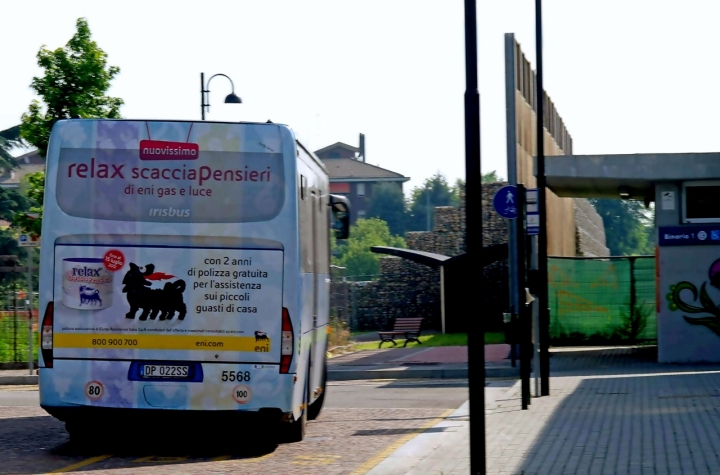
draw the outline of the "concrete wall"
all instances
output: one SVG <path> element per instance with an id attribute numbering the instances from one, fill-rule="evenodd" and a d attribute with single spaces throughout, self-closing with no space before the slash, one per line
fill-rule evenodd
<path id="1" fill-rule="evenodd" d="M 661 247 L 659 258 L 660 275 L 658 325 L 658 361 L 664 363 L 720 362 L 720 337 L 708 326 L 689 323 L 689 319 L 708 318 L 720 321 L 709 312 L 695 314 L 681 311 L 669 298 L 673 288 L 682 282 L 690 283 L 700 295 L 704 286 L 711 306 L 715 307 L 715 312 L 720 301 L 720 289 L 710 283 L 709 270 L 720 257 L 720 246 L 692 247 Z M 688 289 L 680 292 L 680 299 L 693 307 L 702 307 L 702 300 L 693 298 L 693 291 Z"/>
<path id="2" fill-rule="evenodd" d="M 576 254 L 575 242 L 576 238 L 575 232 L 576 228 L 573 198 L 558 198 L 551 190 L 547 189 L 546 194 L 548 249 L 548 255 L 561 256 L 572 256 Z M 536 114 L 519 93 L 516 101 L 517 133 L 518 144 L 517 149 L 517 169 L 518 183 L 522 183 L 528 188 L 536 188 L 536 180 L 534 172 L 533 158 L 537 153 Z M 552 160 L 551 155 L 565 155 L 549 132 L 545 129 L 544 143 L 547 160 Z"/>
<path id="3" fill-rule="evenodd" d="M 720 245 L 661 247 L 656 248 L 658 281 L 657 288 L 658 334 L 658 361 L 665 363 L 720 362 L 720 319 L 717 312 L 720 301 L 720 290 L 716 264 L 720 258 Z M 656 187 L 656 216 L 657 242 L 659 242 L 659 229 L 663 226 L 681 226 L 681 187 L 676 183 L 658 183 Z M 692 312 L 683 311 L 673 297 L 673 290 L 681 283 L 689 288 L 680 292 L 675 297 L 690 307 Z M 663 205 L 661 194 L 666 191 L 675 192 L 675 203 L 671 206 Z M 695 231 L 703 226 L 687 226 L 688 232 Z M 693 295 L 693 286 L 698 295 Z M 702 294 L 703 286 L 706 294 Z M 716 278 L 711 280 L 713 273 Z"/>
<path id="4" fill-rule="evenodd" d="M 535 111 L 536 105 L 536 75 L 517 42 L 513 40 L 514 67 L 506 71 L 514 80 L 514 100 L 510 101 L 514 104 L 515 113 L 517 182 L 523 184 L 528 188 L 536 187 L 534 164 L 534 158 L 537 154 L 537 116 Z M 561 256 L 576 256 L 576 233 L 575 212 L 572 198 L 560 198 L 547 188 L 546 192 L 548 255 Z M 572 139 L 553 103 L 545 91 L 544 104 L 544 152 L 549 162 L 553 156 L 572 154 Z"/>
<path id="5" fill-rule="evenodd" d="M 591 257 L 606 257 L 610 255 L 610 251 L 606 245 L 606 237 L 602 218 L 588 200 L 580 198 L 581 199 L 573 199 L 575 222 L 576 227 L 575 231 L 576 235 L 576 256 Z"/>

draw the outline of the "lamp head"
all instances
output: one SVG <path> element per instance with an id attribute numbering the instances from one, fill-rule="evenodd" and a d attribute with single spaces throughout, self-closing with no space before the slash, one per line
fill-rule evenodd
<path id="1" fill-rule="evenodd" d="M 242 103 L 241 98 L 234 94 L 234 92 L 230 94 L 225 98 L 225 103 L 238 104 Z"/>

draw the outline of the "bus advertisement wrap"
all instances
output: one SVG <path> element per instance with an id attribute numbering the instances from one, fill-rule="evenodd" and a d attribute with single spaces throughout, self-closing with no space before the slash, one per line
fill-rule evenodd
<path id="1" fill-rule="evenodd" d="M 280 329 L 283 264 L 283 253 L 279 250 L 262 250 L 76 245 L 56 245 L 55 250 L 55 301 L 59 303 L 55 308 L 55 353 L 57 358 L 99 358 L 103 359 L 225 361 L 278 362 Z"/>
<path id="2" fill-rule="evenodd" d="M 40 266 L 40 324 L 39 379 L 40 405 L 56 418 L 68 422 L 70 435 L 83 432 L 94 418 L 84 411 L 122 419 L 124 414 L 161 415 L 163 411 L 230 411 L 237 416 L 252 412 L 284 423 L 301 440 L 304 412 L 316 416 L 324 396 L 329 305 L 330 207 L 327 168 L 298 141 L 289 126 L 270 123 L 220 123 L 183 121 L 68 119 L 55 123 L 48 145 Z"/>

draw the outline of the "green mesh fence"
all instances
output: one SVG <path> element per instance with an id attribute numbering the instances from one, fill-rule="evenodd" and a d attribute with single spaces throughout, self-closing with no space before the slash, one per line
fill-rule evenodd
<path id="1" fill-rule="evenodd" d="M 550 335 L 552 345 L 624 343 L 656 340 L 657 330 L 655 307 L 655 260 L 652 256 L 614 258 L 549 258 L 549 276 Z"/>

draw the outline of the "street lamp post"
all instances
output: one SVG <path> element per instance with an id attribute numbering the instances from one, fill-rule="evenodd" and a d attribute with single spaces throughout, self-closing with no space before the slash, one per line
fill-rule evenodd
<path id="1" fill-rule="evenodd" d="M 216 74 L 210 77 L 206 84 L 204 78 L 204 73 L 201 73 L 201 114 L 202 120 L 205 120 L 205 116 L 206 108 L 208 112 L 210 107 L 209 100 L 209 84 L 212 79 L 217 76 L 224 76 L 231 82 L 231 93 L 227 95 L 224 102 L 229 103 L 238 104 L 242 103 L 241 99 L 234 92 L 234 83 L 226 74 Z"/>
<path id="2" fill-rule="evenodd" d="M 477 269 L 482 269 L 482 209 L 480 135 L 480 101 L 478 89 L 478 65 L 476 0 L 465 0 L 465 33 L 466 89 L 464 97 L 465 109 L 466 226 L 466 272 Z M 486 471 L 485 430 L 485 400 L 484 396 L 485 384 L 484 330 L 483 317 L 478 315 L 468 327 L 468 372 L 470 427 L 470 471 L 472 475 L 484 475 Z"/>
<path id="3" fill-rule="evenodd" d="M 535 0 L 536 64 L 537 69 L 536 80 L 536 100 L 537 170 L 538 207 L 540 218 L 538 236 L 538 251 L 537 255 L 539 311 L 539 335 L 541 395 L 548 396 L 550 392 L 549 383 L 549 323 L 547 238 L 546 185 L 544 145 L 544 99 L 543 76 L 542 35 L 542 0 Z"/>

